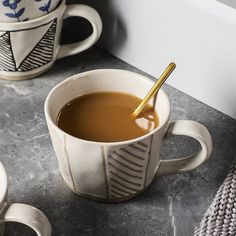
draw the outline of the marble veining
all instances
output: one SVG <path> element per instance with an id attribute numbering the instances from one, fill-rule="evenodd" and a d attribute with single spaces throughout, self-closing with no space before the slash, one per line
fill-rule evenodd
<path id="1" fill-rule="evenodd" d="M 198 121 L 207 127 L 212 135 L 214 147 L 213 152 L 209 160 L 196 170 L 181 174 L 169 176 L 164 176 L 157 178 L 146 191 L 128 202 L 117 204 L 104 204 L 82 198 L 71 192 L 62 179 L 59 168 L 49 135 L 44 116 L 43 107 L 45 99 L 52 87 L 69 76 L 88 70 L 100 68 L 118 68 L 141 72 L 135 68 L 96 48 L 92 48 L 84 53 L 57 61 L 54 67 L 42 76 L 32 80 L 16 82 L 0 80 L 0 159 L 4 165 L 9 178 L 9 192 L 8 197 L 9 201 L 31 204 L 40 209 L 47 215 L 52 224 L 53 230 L 53 236 L 106 236 L 150 236 L 154 235 L 163 236 L 192 236 L 195 227 L 200 221 L 204 213 L 212 201 L 218 188 L 223 181 L 236 154 L 236 121 L 229 117 L 211 108 L 167 85 L 163 86 L 170 98 L 171 104 L 171 119 L 190 119 Z M 168 137 L 164 141 L 160 158 L 166 159 L 190 154 L 198 150 L 199 146 L 196 142 L 189 138 L 179 137 Z M 5 236 L 34 235 L 30 230 L 25 227 L 14 224 L 7 224 Z"/>

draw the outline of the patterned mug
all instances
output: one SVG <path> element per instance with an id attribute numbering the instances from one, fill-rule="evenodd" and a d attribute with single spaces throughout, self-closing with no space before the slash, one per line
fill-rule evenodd
<path id="1" fill-rule="evenodd" d="M 49 13 L 50 12 L 55 9 L 61 0 L 2 0 L 0 4 L 0 22 L 18 22 L 30 20 L 34 19 Z"/>
<path id="2" fill-rule="evenodd" d="M 58 84 L 49 94 L 45 102 L 45 115 L 53 145 L 58 161 L 61 173 L 66 183 L 72 191 L 82 196 L 100 201 L 114 202 L 118 202 L 130 199 L 146 189 L 152 182 L 155 177 L 160 175 L 177 173 L 192 170 L 208 159 L 212 149 L 212 142 L 211 137 L 207 129 L 202 125 L 194 121 L 186 120 L 181 120 L 173 122 L 169 122 L 170 112 L 170 106 L 168 98 L 164 91 L 160 90 L 156 99 L 151 101 L 157 111 L 159 118 L 159 126 L 149 133 L 143 136 L 130 140 L 118 142 L 98 142 L 83 140 L 72 136 L 66 133 L 58 127 L 56 121 L 61 108 L 67 103 L 78 96 L 90 93 L 102 91 L 112 91 L 132 94 L 140 98 L 144 97 L 152 86 L 154 82 L 144 76 L 124 70 L 106 69 L 90 71 L 73 76 Z M 168 134 L 179 135 L 183 135 L 191 137 L 197 140 L 201 146 L 201 150 L 197 153 L 188 157 L 168 160 L 160 160 L 160 151 L 163 139 Z"/>
<path id="3" fill-rule="evenodd" d="M 36 208 L 32 206 L 24 204 L 18 203 L 7 203 L 6 199 L 7 197 L 7 178 L 6 173 L 3 166 L 1 162 L 0 163 L 0 236 L 3 236 L 4 230 L 4 224 L 7 222 L 15 222 L 23 224 L 28 226 L 33 229 L 38 236 L 50 236 L 51 234 L 51 226 L 49 221 L 45 214 Z"/>
<path id="4" fill-rule="evenodd" d="M 49 69 L 57 59 L 78 53 L 87 49 L 93 45 L 96 42 L 100 35 L 102 30 L 102 24 L 99 14 L 92 8 L 85 5 L 77 4 L 66 6 L 64 0 L 55 10 L 48 14 L 33 20 L 16 23 L 0 23 L 0 78 L 14 80 L 20 80 L 34 77 Z M 93 33 L 86 39 L 80 42 L 67 45 L 59 45 L 62 24 L 64 19 L 73 16 L 83 17 L 88 20 L 91 24 L 93 28 Z"/>

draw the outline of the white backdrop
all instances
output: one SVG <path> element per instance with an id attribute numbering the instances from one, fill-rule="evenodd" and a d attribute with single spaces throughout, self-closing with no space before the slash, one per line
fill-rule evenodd
<path id="1" fill-rule="evenodd" d="M 102 16 L 104 26 L 104 30 L 100 42 L 100 46 L 125 61 L 154 76 L 159 75 L 169 62 L 176 61 L 177 67 L 172 78 L 168 80 L 169 84 L 211 106 L 235 118 L 236 118 L 236 9 L 235 9 L 219 2 L 227 2 L 228 5 L 235 5 L 236 0 L 150 0 L 146 1 L 142 0 L 108 0 L 94 1 L 84 0 L 83 2 L 93 6 L 97 9 Z"/>

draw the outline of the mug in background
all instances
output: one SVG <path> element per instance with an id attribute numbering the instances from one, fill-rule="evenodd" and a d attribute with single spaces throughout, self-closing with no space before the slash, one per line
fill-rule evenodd
<path id="1" fill-rule="evenodd" d="M 50 223 L 44 213 L 32 206 L 24 204 L 16 203 L 8 203 L 6 202 L 7 194 L 7 178 L 6 173 L 3 166 L 1 162 L 0 163 L 0 236 L 4 236 L 4 223 L 9 222 L 15 222 L 23 224 L 28 226 L 33 229 L 38 236 L 50 236 L 51 234 L 51 227 Z"/>
<path id="2" fill-rule="evenodd" d="M 56 121 L 58 114 L 63 106 L 73 99 L 79 96 L 90 93 L 102 91 L 120 92 L 132 94 L 141 98 L 145 96 L 152 86 L 154 82 L 147 78 L 139 74 L 123 70 L 107 69 L 90 71 L 73 76 L 56 85 L 49 94 L 45 102 L 45 114 L 54 149 L 56 153 L 61 173 L 66 183 L 72 191 L 82 196 L 101 201 L 114 202 L 118 202 L 130 199 L 146 189 L 151 183 L 155 177 L 159 175 L 172 174 L 191 170 L 197 167 L 209 157 L 212 149 L 212 142 L 211 137 L 207 129 L 202 125 L 194 121 L 186 120 L 181 120 L 170 123 L 169 119 L 170 113 L 170 106 L 168 98 L 162 89 L 159 92 L 156 101 L 152 100 L 152 102 L 159 118 L 159 126 L 149 133 L 143 136 L 130 140 L 118 142 L 96 142 L 83 140 L 72 136 L 66 133 L 57 126 Z M 183 135 L 191 137 L 197 140 L 201 144 L 201 149 L 198 153 L 191 156 L 172 160 L 160 160 L 160 151 L 162 140 L 166 134 Z"/>
<path id="3" fill-rule="evenodd" d="M 50 12 L 55 9 L 61 0 L 8 0 L 2 0 L 0 3 L 0 22 L 20 22 L 34 19 L 49 13 Z"/>
<path id="4" fill-rule="evenodd" d="M 0 78 L 14 80 L 20 80 L 34 77 L 49 69 L 57 59 L 81 52 L 89 48 L 96 42 L 100 35 L 102 30 L 102 24 L 99 14 L 92 8 L 85 5 L 77 4 L 66 6 L 64 1 L 53 11 L 46 15 L 33 20 L 16 23 L 0 23 Z M 86 39 L 80 42 L 67 45 L 59 45 L 62 24 L 64 19 L 73 16 L 83 17 L 91 23 L 94 32 Z"/>

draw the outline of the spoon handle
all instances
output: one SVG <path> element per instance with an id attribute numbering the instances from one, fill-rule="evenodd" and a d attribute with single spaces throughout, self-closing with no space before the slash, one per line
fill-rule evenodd
<path id="1" fill-rule="evenodd" d="M 148 103 L 153 96 L 155 95 L 166 80 L 176 67 L 176 64 L 173 62 L 168 65 L 168 66 L 157 81 L 155 83 L 148 93 L 144 98 L 137 108 L 135 110 L 133 113 L 133 116 L 136 117 L 141 113 Z"/>

